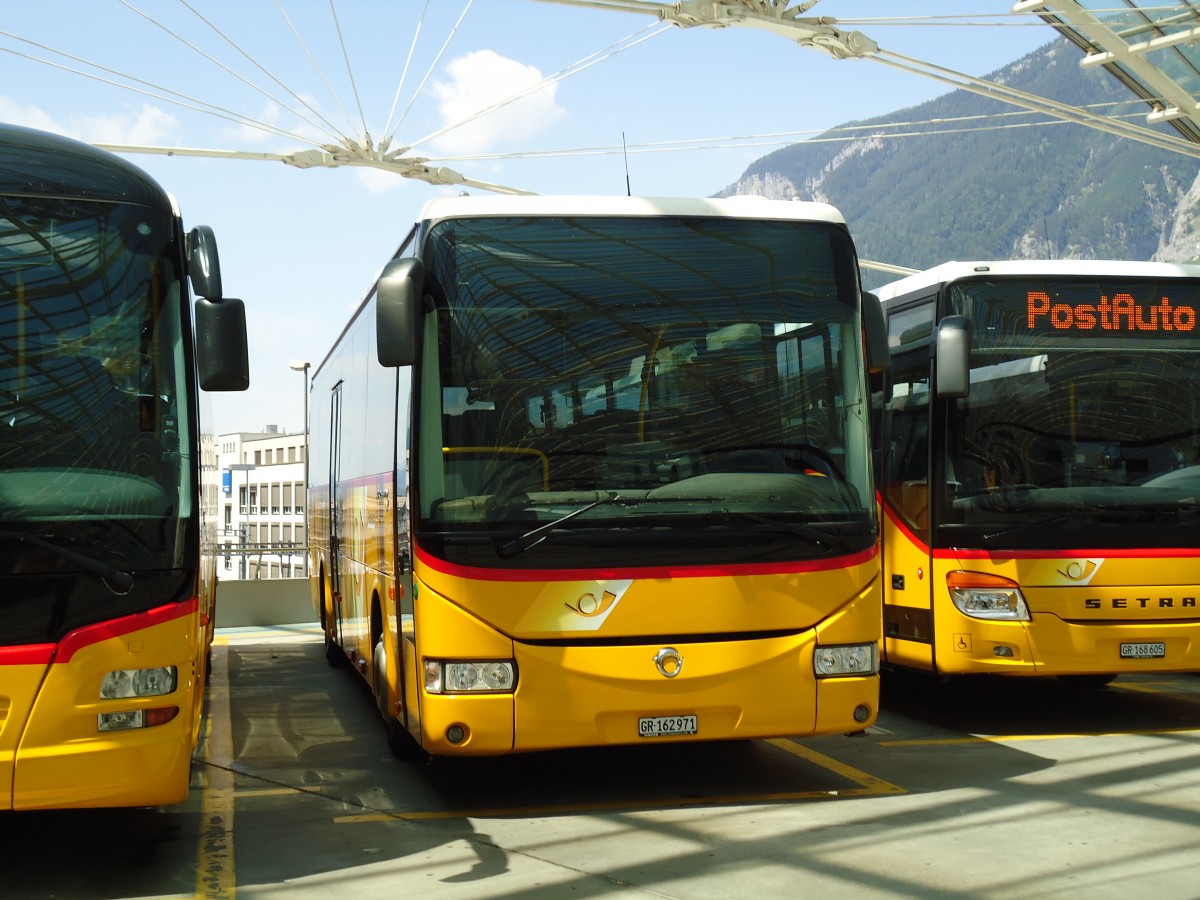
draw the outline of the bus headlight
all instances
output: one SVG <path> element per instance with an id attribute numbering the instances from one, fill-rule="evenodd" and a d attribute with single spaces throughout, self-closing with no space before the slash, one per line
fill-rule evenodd
<path id="1" fill-rule="evenodd" d="M 981 573 L 954 570 L 947 575 L 947 584 L 954 604 L 964 614 L 971 617 L 990 620 L 1027 621 L 1031 618 L 1023 595 L 1017 583 L 1007 578 Z"/>
<path id="2" fill-rule="evenodd" d="M 177 684 L 177 669 L 173 666 L 111 671 L 103 677 L 99 691 L 100 699 L 115 699 L 165 695 L 175 691 Z"/>
<path id="3" fill-rule="evenodd" d="M 876 642 L 864 644 L 829 646 L 821 646 L 816 649 L 813 662 L 815 675 L 819 678 L 846 676 L 874 675 L 879 672 L 878 649 Z"/>
<path id="4" fill-rule="evenodd" d="M 425 688 L 429 693 L 492 693 L 511 692 L 515 689 L 516 669 L 515 660 L 426 660 L 424 664 Z"/>

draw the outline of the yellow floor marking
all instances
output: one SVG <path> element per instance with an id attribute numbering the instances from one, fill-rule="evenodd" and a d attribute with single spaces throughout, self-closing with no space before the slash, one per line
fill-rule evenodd
<path id="1" fill-rule="evenodd" d="M 823 800 L 837 797 L 900 794 L 907 793 L 906 789 L 879 779 L 811 749 L 784 739 L 773 739 L 765 742 L 856 783 L 858 787 L 793 792 L 742 794 L 689 798 L 672 802 L 675 808 L 753 802 L 780 802 L 800 800 Z M 333 821 L 338 824 L 355 824 L 401 820 L 405 821 L 462 818 L 496 818 L 629 809 L 640 805 L 629 801 L 608 801 L 593 803 L 550 805 L 520 808 L 509 807 L 431 811 L 403 811 L 379 812 L 335 817 Z"/>
<path id="2" fill-rule="evenodd" d="M 1197 732 L 1197 727 L 1184 727 L 1127 731 L 1031 734 L 984 735 L 949 738 L 940 738 L 881 741 L 877 746 L 886 747 L 898 747 L 1002 742 L 1012 742 L 1120 736 L 1171 734 Z"/>
<path id="3" fill-rule="evenodd" d="M 908 792 L 903 788 L 882 780 L 802 745 L 790 740 L 772 739 L 768 743 L 859 784 L 861 788 L 830 792 L 839 795 L 896 794 Z"/>
<path id="4" fill-rule="evenodd" d="M 252 789 L 244 789 L 236 791 L 236 796 L 238 800 L 277 796 L 294 796 L 298 794 L 321 794 L 324 789 L 322 786 L 304 786 L 302 787 L 287 787 Z"/>
<path id="5" fill-rule="evenodd" d="M 234 780 L 232 771 L 233 747 L 230 717 L 227 647 L 218 644 L 213 647 L 208 696 L 207 731 L 205 741 L 205 762 L 201 803 L 201 828 L 196 861 L 196 900 L 223 899 L 233 900 L 236 894 L 236 878 L 233 855 L 234 809 Z"/>
<path id="6" fill-rule="evenodd" d="M 1162 690 L 1153 686 L 1162 684 L 1177 687 L 1177 682 L 1143 682 L 1139 683 L 1114 683 L 1109 687 L 1138 693 L 1145 693 L 1193 702 L 1200 702 L 1200 695 L 1176 690 Z"/>

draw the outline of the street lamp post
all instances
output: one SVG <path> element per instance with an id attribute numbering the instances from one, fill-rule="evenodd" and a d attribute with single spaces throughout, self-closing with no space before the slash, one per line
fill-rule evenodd
<path id="1" fill-rule="evenodd" d="M 242 581 L 247 579 L 247 539 L 249 511 L 249 472 L 256 468 L 256 464 L 244 463 L 233 463 L 228 466 L 230 471 L 245 471 L 245 504 L 246 514 L 242 518 L 241 513 L 242 505 L 239 501 L 239 515 L 241 519 L 241 544 L 240 551 L 241 563 L 240 568 Z"/>
<path id="2" fill-rule="evenodd" d="M 304 491 L 303 524 L 304 540 L 302 546 L 302 557 L 304 561 L 301 575 L 307 575 L 308 560 L 309 530 L 308 501 L 307 493 L 309 484 L 309 433 L 308 398 L 309 394 L 308 375 L 310 364 L 307 360 L 293 359 L 288 366 L 293 370 L 302 372 L 304 379 L 303 399 L 304 403 L 304 442 L 303 446 L 304 466 Z"/>

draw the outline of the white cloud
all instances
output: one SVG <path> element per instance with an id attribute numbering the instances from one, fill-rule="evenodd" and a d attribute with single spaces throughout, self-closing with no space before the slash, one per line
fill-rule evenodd
<path id="1" fill-rule="evenodd" d="M 260 146 L 266 144 L 280 144 L 280 139 L 274 131 L 244 123 L 235 123 L 222 128 L 220 132 L 222 141 L 232 149 L 243 149 L 247 146 Z M 255 121 L 263 125 L 279 128 L 283 119 L 281 107 L 274 103 L 267 103 L 262 107 Z"/>
<path id="2" fill-rule="evenodd" d="M 221 139 L 230 149 L 244 149 L 249 146 L 275 148 L 274 152 L 288 152 L 314 145 L 336 144 L 343 135 L 353 135 L 353 129 L 346 125 L 339 125 L 337 120 L 327 121 L 327 114 L 311 94 L 300 94 L 290 99 L 290 108 L 274 101 L 266 102 L 255 116 L 248 116 L 245 122 L 231 123 L 220 131 Z"/>
<path id="3" fill-rule="evenodd" d="M 80 139 L 95 143 L 158 146 L 171 146 L 180 144 L 181 126 L 177 117 L 145 102 L 137 112 L 124 112 L 108 115 L 73 117 L 68 124 L 73 134 Z"/>
<path id="4" fill-rule="evenodd" d="M 15 125 L 33 128 L 63 134 L 67 134 L 66 130 L 44 111 L 34 106 L 23 106 L 5 96 L 0 96 L 0 121 Z"/>
<path id="5" fill-rule="evenodd" d="M 437 81 L 430 87 L 443 120 L 448 125 L 461 122 L 538 84 L 544 78 L 539 70 L 486 50 L 471 53 L 453 60 L 448 67 L 448 79 Z M 548 84 L 479 118 L 445 133 L 432 142 L 440 155 L 455 156 L 529 146 L 530 140 L 548 131 L 565 115 L 565 110 L 556 103 L 557 84 Z"/>
<path id="6" fill-rule="evenodd" d="M 372 168 L 356 168 L 354 174 L 355 181 L 372 194 L 383 194 L 404 187 L 406 180 L 399 174 L 384 170 Z"/>
<path id="7" fill-rule="evenodd" d="M 63 121 L 58 120 L 36 106 L 24 106 L 7 97 L 0 96 L 0 121 L 57 133 L 90 143 L 161 146 L 179 144 L 180 124 L 176 117 L 150 104 L 143 104 L 140 110 L 109 115 L 74 115 Z"/>

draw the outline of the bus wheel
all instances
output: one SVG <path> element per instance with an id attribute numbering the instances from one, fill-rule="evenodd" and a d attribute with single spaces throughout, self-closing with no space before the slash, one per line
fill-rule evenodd
<path id="1" fill-rule="evenodd" d="M 385 724 L 386 739 L 393 756 L 406 762 L 418 763 L 428 761 L 428 757 L 401 722 L 391 715 L 388 702 L 388 688 L 386 676 L 387 657 L 386 648 L 381 636 L 376 642 L 373 657 L 373 685 L 377 706 Z"/>
<path id="2" fill-rule="evenodd" d="M 385 729 L 388 746 L 393 756 L 403 762 L 415 764 L 422 764 L 430 762 L 430 757 L 420 746 L 398 719 L 389 716 L 385 718 Z"/>
<path id="3" fill-rule="evenodd" d="M 324 637 L 324 649 L 326 661 L 330 667 L 337 668 L 344 668 L 348 665 L 348 660 L 343 650 L 334 640 L 327 630 Z"/>
<path id="4" fill-rule="evenodd" d="M 388 699 L 388 688 L 386 675 L 387 669 L 387 657 L 386 648 L 382 637 L 379 637 L 374 646 L 372 665 L 372 684 L 377 707 L 385 719 L 390 718 Z"/>
<path id="5" fill-rule="evenodd" d="M 1062 683 L 1072 688 L 1083 690 L 1092 690 L 1105 687 L 1117 677 L 1114 673 L 1106 675 L 1063 675 L 1058 677 Z"/>

